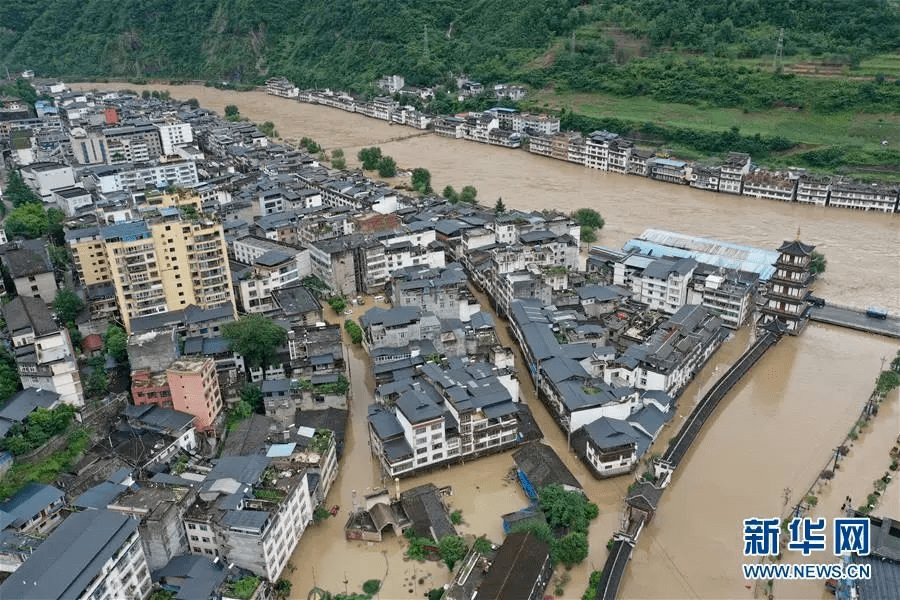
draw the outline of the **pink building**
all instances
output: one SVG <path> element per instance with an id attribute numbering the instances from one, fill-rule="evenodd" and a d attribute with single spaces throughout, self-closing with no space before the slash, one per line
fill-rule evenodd
<path id="1" fill-rule="evenodd" d="M 173 405 L 169 386 L 167 378 L 164 373 L 160 373 L 154 374 L 149 371 L 138 371 L 132 373 L 132 398 L 135 405 L 156 404 L 164 408 L 173 409 Z"/>
<path id="2" fill-rule="evenodd" d="M 211 429 L 223 406 L 215 364 L 211 358 L 183 358 L 174 362 L 166 371 L 168 385 L 171 395 L 171 408 L 193 415 L 197 418 L 195 426 L 198 431 L 206 431 Z"/>

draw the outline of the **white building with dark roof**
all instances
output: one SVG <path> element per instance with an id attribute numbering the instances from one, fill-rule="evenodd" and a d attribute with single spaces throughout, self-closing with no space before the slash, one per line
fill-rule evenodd
<path id="1" fill-rule="evenodd" d="M 48 540 L 37 548 L 25 562 L 0 585 L 0 597 L 22 600 L 49 600 L 109 598 L 148 598 L 152 586 L 148 566 L 138 534 L 138 522 L 134 519 L 106 510 L 91 510 L 71 514 L 54 532 Z"/>
<path id="2" fill-rule="evenodd" d="M 67 328 L 58 326 L 47 307 L 40 299 L 19 296 L 3 307 L 3 314 L 12 339 L 13 349 L 23 388 L 35 388 L 58 394 L 62 402 L 79 407 L 84 404 L 84 394 L 77 363 Z"/>

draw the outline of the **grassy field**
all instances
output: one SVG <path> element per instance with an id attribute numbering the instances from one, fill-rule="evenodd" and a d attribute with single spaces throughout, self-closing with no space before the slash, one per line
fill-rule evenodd
<path id="1" fill-rule="evenodd" d="M 859 146 L 867 150 L 882 148 L 881 141 L 887 139 L 889 148 L 900 148 L 900 114 L 867 114 L 847 112 L 824 115 L 789 109 L 775 109 L 763 112 L 745 112 L 739 109 L 713 108 L 692 105 L 659 102 L 645 97 L 620 98 L 603 94 L 560 93 L 545 90 L 534 93 L 529 99 L 529 104 L 536 108 L 569 108 L 589 116 L 614 118 L 711 131 L 721 131 L 737 126 L 743 134 L 779 135 L 802 144 L 808 149 L 834 145 Z"/>

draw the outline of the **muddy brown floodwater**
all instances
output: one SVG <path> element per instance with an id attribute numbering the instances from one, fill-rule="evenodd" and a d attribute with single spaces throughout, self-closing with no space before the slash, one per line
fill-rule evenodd
<path id="1" fill-rule="evenodd" d="M 780 516 L 785 488 L 790 488 L 792 503 L 808 488 L 851 426 L 869 394 L 884 356 L 889 360 L 897 352 L 898 342 L 813 323 L 800 337 L 784 339 L 764 357 L 722 403 L 677 472 L 652 523 L 643 531 L 619 593 L 623 599 L 753 598 L 740 574 L 743 518 Z M 169 89 L 175 98 L 197 98 L 203 106 L 222 112 L 226 103 L 239 106 L 241 114 L 256 122 L 272 121 L 284 138 L 311 137 L 328 149 L 343 148 L 352 166 L 359 147 L 378 145 L 404 168 L 425 167 L 432 173 L 434 189 L 475 185 L 480 201 L 492 205 L 499 196 L 509 208 L 571 210 L 588 206 L 601 212 L 607 222 L 598 243 L 616 247 L 651 226 L 768 248 L 793 238 L 799 226 L 803 241 L 816 244 L 829 261 L 815 291 L 830 302 L 860 307 L 876 303 L 900 311 L 900 217 L 780 203 L 706 192 L 633 177 L 598 172 L 518 151 L 437 137 L 334 109 L 303 104 L 258 92 L 236 93 L 198 86 L 122 86 L 138 90 Z M 297 546 L 288 573 L 294 598 L 304 598 L 314 585 L 336 592 L 359 591 L 365 579 L 386 579 L 380 600 L 416 598 L 449 580 L 448 570 L 439 564 L 403 561 L 404 543 L 388 534 L 382 544 L 344 541 L 343 528 L 354 490 L 361 495 L 383 483 L 367 447 L 366 406 L 372 399 L 372 382 L 365 352 L 357 348 L 348 351 L 353 395 L 342 469 L 326 502 L 342 507 L 339 516 L 309 527 Z M 462 533 L 485 534 L 496 542 L 502 538 L 501 514 L 526 505 L 524 493 L 504 478 L 514 463 L 505 453 L 403 481 L 402 490 L 426 481 L 453 486 L 452 506 L 463 513 Z M 590 526 L 590 556 L 572 570 L 562 598 L 580 598 L 591 570 L 602 568 L 606 556 L 605 543 L 617 528 L 629 476 L 597 482 L 567 449 L 566 440 L 535 396 L 519 358 L 522 398 L 530 405 L 547 439 L 583 484 L 602 514 Z M 847 494 L 860 504 L 889 463 L 888 451 L 900 431 L 900 413 L 896 391 L 855 443 L 834 480 L 820 489 L 816 516 L 834 517 Z M 662 449 L 698 399 L 750 343 L 749 331 L 740 331 L 720 349 L 682 396 L 674 420 L 661 434 L 655 449 Z M 775 585 L 775 598 L 827 598 L 820 584 Z M 882 513 L 897 517 L 898 482 L 891 483 L 882 500 Z M 505 344 L 513 346 L 503 326 L 497 329 Z M 81 84 L 86 88 L 110 88 L 110 84 Z"/>

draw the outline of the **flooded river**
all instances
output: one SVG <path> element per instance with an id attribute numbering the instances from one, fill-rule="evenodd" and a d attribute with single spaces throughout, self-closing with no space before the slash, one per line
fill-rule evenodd
<path id="1" fill-rule="evenodd" d="M 808 488 L 851 426 L 869 394 L 884 356 L 889 360 L 897 352 L 898 342 L 813 323 L 799 338 L 786 338 L 770 351 L 722 403 L 676 474 L 652 523 L 644 530 L 620 591 L 621 598 L 751 598 L 740 572 L 742 518 L 780 516 L 785 488 L 792 489 L 791 503 Z M 174 97 L 198 99 L 202 105 L 222 112 L 226 104 L 238 104 L 241 114 L 257 122 L 272 121 L 284 138 L 311 137 L 328 149 L 343 148 L 352 166 L 359 147 L 378 145 L 404 168 L 425 167 L 432 173 L 433 187 L 475 185 L 480 201 L 491 206 L 500 196 L 510 208 L 573 210 L 582 207 L 596 208 L 607 220 L 598 243 L 616 247 L 650 226 L 770 248 L 794 237 L 799 226 L 803 240 L 817 245 L 829 261 L 816 292 L 831 302 L 861 307 L 876 303 L 900 311 L 900 217 L 786 204 L 704 192 L 640 178 L 602 173 L 526 153 L 435 136 L 332 109 L 303 104 L 258 93 L 235 93 L 197 86 L 168 87 Z M 292 597 L 303 598 L 314 585 L 336 592 L 358 592 L 366 579 L 385 579 L 381 600 L 421 599 L 426 591 L 447 582 L 449 574 L 443 565 L 403 561 L 403 543 L 388 533 L 383 544 L 344 541 L 343 528 L 354 489 L 360 496 L 383 483 L 368 450 L 365 409 L 373 394 L 365 352 L 355 347 L 349 357 L 353 396 L 344 459 L 327 505 L 340 504 L 340 516 L 309 527 L 297 547 L 285 576 L 293 582 Z M 527 504 L 521 489 L 504 478 L 513 464 L 509 452 L 401 482 L 403 490 L 425 481 L 453 487 L 452 505 L 463 512 L 462 533 L 485 534 L 496 542 L 502 538 L 501 515 Z M 574 570 L 562 598 L 580 598 L 591 570 L 602 568 L 606 556 L 605 543 L 618 526 L 629 477 L 597 482 L 566 448 L 566 440 L 534 395 L 520 360 L 522 399 L 529 403 L 546 438 L 580 480 L 602 513 L 590 528 L 590 556 Z M 876 420 L 861 434 L 834 480 L 820 491 L 816 515 L 834 517 L 847 494 L 859 505 L 889 462 L 887 453 L 900 430 L 900 413 L 896 391 L 888 398 Z M 742 330 L 726 342 L 682 396 L 676 416 L 656 444 L 662 449 L 693 405 L 750 343 L 750 333 Z M 775 598 L 826 598 L 820 584 L 775 587 Z M 883 507 L 898 518 L 896 481 L 885 494 Z M 497 328 L 502 340 L 512 346 L 503 326 Z M 132 89 L 162 89 L 166 86 L 128 86 Z"/>
<path id="2" fill-rule="evenodd" d="M 828 270 L 818 283 L 817 294 L 837 303 L 863 307 L 876 303 L 900 312 L 900 217 L 830 208 L 797 205 L 708 192 L 631 176 L 600 172 L 525 152 L 431 135 L 421 136 L 417 130 L 330 108 L 306 104 L 257 92 L 229 92 L 201 86 L 122 86 L 137 90 L 168 89 L 175 98 L 197 98 L 202 105 L 223 114 L 226 104 L 237 104 L 241 114 L 255 122 L 272 121 L 281 137 L 293 139 L 310 136 L 327 149 L 343 148 L 351 166 L 358 165 L 356 154 L 360 147 L 378 145 L 403 168 L 425 167 L 431 172 L 433 188 L 439 190 L 450 184 L 458 190 L 469 183 L 478 189 L 478 199 L 491 207 L 500 196 L 507 207 L 530 210 L 551 209 L 569 211 L 586 206 L 597 209 L 607 221 L 597 243 L 616 247 L 650 227 L 720 238 L 724 240 L 767 248 L 777 247 L 784 239 L 793 239 L 799 226 L 803 241 L 814 244 L 828 257 Z M 89 90 L 99 84 L 81 84 Z"/>

